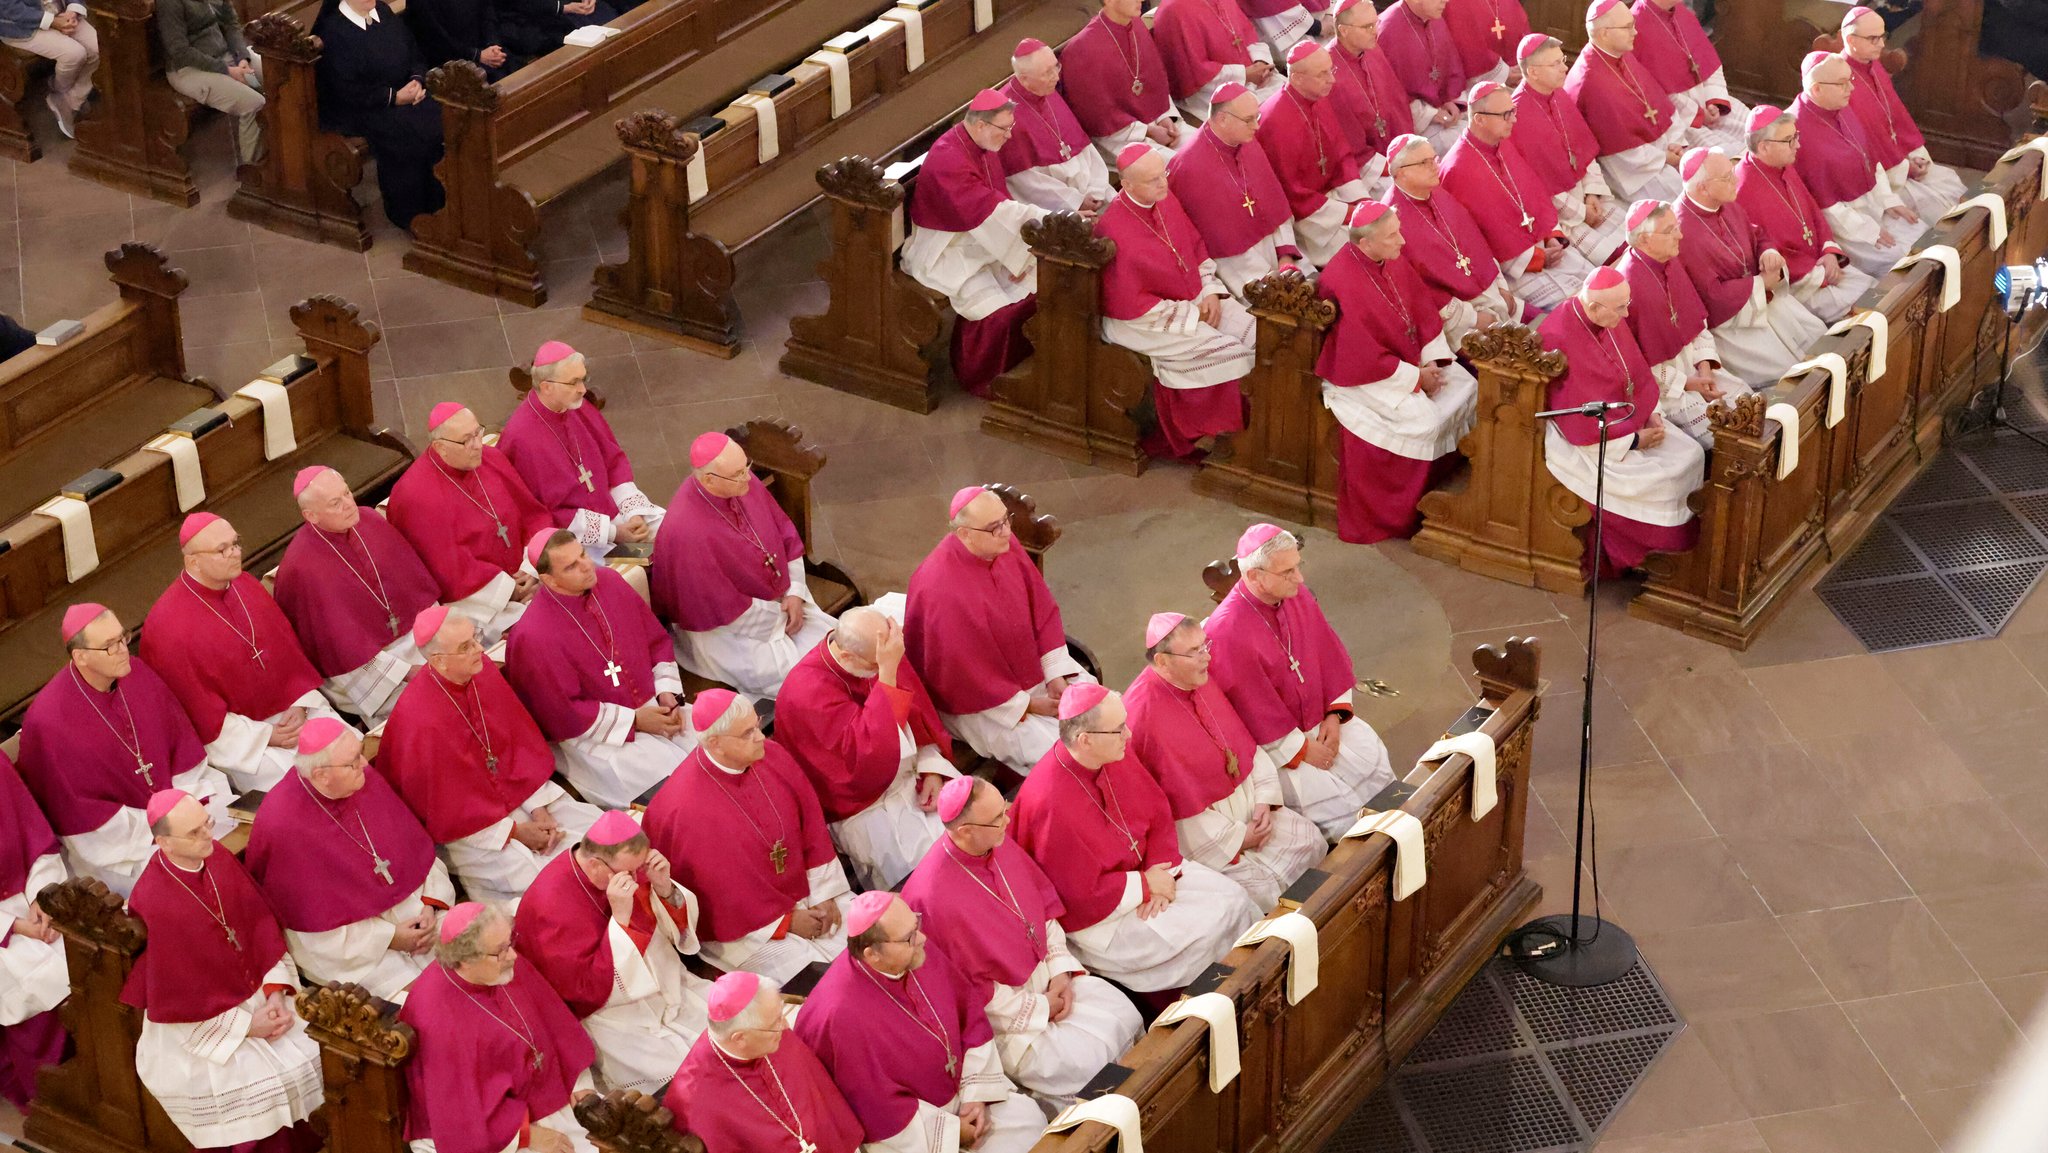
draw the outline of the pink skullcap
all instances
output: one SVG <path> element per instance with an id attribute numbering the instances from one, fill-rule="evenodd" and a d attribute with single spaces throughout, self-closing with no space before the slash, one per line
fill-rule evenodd
<path id="1" fill-rule="evenodd" d="M 1679 169 L 1683 180 L 1691 180 L 1698 172 L 1709 155 L 1722 154 L 1719 149 L 1705 146 L 1696 146 L 1686 151 L 1681 158 Z"/>
<path id="2" fill-rule="evenodd" d="M 1353 205 L 1346 220 L 1347 226 L 1354 228 L 1363 227 L 1377 221 L 1391 209 L 1386 203 L 1369 200 L 1362 200 Z"/>
<path id="3" fill-rule="evenodd" d="M 457 904 L 444 915 L 440 926 L 439 939 L 444 944 L 452 941 L 473 924 L 486 907 L 480 903 L 471 901 Z"/>
<path id="4" fill-rule="evenodd" d="M 86 602 L 73 605 L 66 609 L 61 618 L 60 639 L 67 642 L 95 619 L 109 611 L 106 606 L 98 603 Z"/>
<path id="5" fill-rule="evenodd" d="M 1428 143 L 1423 137 L 1412 133 L 1403 133 L 1389 141 L 1385 154 L 1390 161 L 1398 159 L 1402 152 L 1415 145 Z"/>
<path id="6" fill-rule="evenodd" d="M 732 708 L 736 695 L 732 690 L 723 688 L 712 688 L 701 692 L 692 703 L 690 717 L 693 727 L 701 734 Z"/>
<path id="7" fill-rule="evenodd" d="M 732 442 L 730 437 L 722 432 L 713 431 L 701 434 L 692 441 L 689 452 L 689 458 L 692 468 L 702 468 L 707 466 Z"/>
<path id="8" fill-rule="evenodd" d="M 1298 63 L 1318 52 L 1325 51 L 1322 45 L 1311 38 L 1304 38 L 1291 47 L 1287 54 L 1287 62 L 1291 65 Z"/>
<path id="9" fill-rule="evenodd" d="M 555 533 L 563 530 L 553 527 L 549 527 L 538 531 L 531 537 L 526 550 L 526 558 L 528 562 L 538 566 L 539 561 L 546 549 L 548 540 L 553 537 Z"/>
<path id="10" fill-rule="evenodd" d="M 1352 8 L 1364 2 L 1364 0 L 1340 0 L 1333 10 L 1333 15 L 1341 15 Z"/>
<path id="11" fill-rule="evenodd" d="M 972 798 L 976 778 L 964 774 L 951 780 L 940 790 L 937 802 L 937 815 L 942 822 L 951 822 L 959 817 Z"/>
<path id="12" fill-rule="evenodd" d="M 872 928 L 887 911 L 897 898 L 896 894 L 887 890 L 870 890 L 852 898 L 845 916 L 845 933 L 850 939 Z"/>
<path id="13" fill-rule="evenodd" d="M 1752 110 L 1747 123 L 1747 131 L 1752 133 L 1759 132 L 1767 128 L 1784 114 L 1784 110 L 1776 106 L 1766 105 L 1756 105 Z"/>
<path id="14" fill-rule="evenodd" d="M 1626 227 L 1631 232 L 1640 227 L 1658 209 L 1665 206 L 1661 201 L 1647 199 L 1633 202 L 1626 218 Z"/>
<path id="15" fill-rule="evenodd" d="M 411 633 L 416 645 L 423 648 L 436 636 L 447 620 L 450 611 L 448 607 L 436 604 L 422 610 L 416 615 Z"/>
<path id="16" fill-rule="evenodd" d="M 155 792 L 150 796 L 145 810 L 147 822 L 152 825 L 159 821 L 181 802 L 189 798 L 189 794 L 180 789 L 168 789 Z"/>
<path id="17" fill-rule="evenodd" d="M 1146 649 L 1158 644 L 1177 627 L 1188 618 L 1183 614 L 1171 612 L 1163 612 L 1152 615 L 1149 619 L 1144 636 Z"/>
<path id="18" fill-rule="evenodd" d="M 965 507 L 973 500 L 989 490 L 982 486 L 968 486 L 957 490 L 953 496 L 949 505 L 949 518 L 957 518 Z"/>
<path id="19" fill-rule="evenodd" d="M 1852 27 L 1857 20 L 1866 15 L 1877 15 L 1872 8 L 1860 5 L 1850 8 L 1841 21 L 1840 28 L 1845 29 Z"/>
<path id="20" fill-rule="evenodd" d="M 1049 46 L 1043 41 L 1032 37 L 1028 37 L 1019 41 L 1012 53 L 1013 60 L 1027 57 L 1045 49 Z"/>
<path id="21" fill-rule="evenodd" d="M 1614 8 L 1620 6 L 1620 0 L 1594 0 L 1587 10 L 1586 19 L 1589 23 L 1598 19 Z"/>
<path id="22" fill-rule="evenodd" d="M 602 846 L 614 846 L 622 844 L 641 834 L 643 830 L 640 824 L 634 820 L 628 812 L 616 810 L 606 812 L 587 829 L 584 839 L 589 843 Z"/>
<path id="23" fill-rule="evenodd" d="M 1591 291 L 1602 291 L 1625 284 L 1625 276 L 1612 266 L 1600 266 L 1586 280 L 1586 288 Z"/>
<path id="24" fill-rule="evenodd" d="M 464 410 L 466 406 L 458 402 L 450 401 L 445 401 L 436 405 L 430 411 L 427 423 L 427 429 L 431 432 L 456 414 Z"/>
<path id="25" fill-rule="evenodd" d="M 1141 142 L 1129 145 L 1122 149 L 1116 156 L 1117 167 L 1120 172 L 1125 170 L 1152 153 L 1151 145 Z"/>
<path id="26" fill-rule="evenodd" d="M 562 361 L 577 354 L 576 350 L 566 342 L 551 340 L 542 344 L 536 352 L 533 362 L 534 367 L 545 367 Z"/>
<path id="27" fill-rule="evenodd" d="M 1096 707 L 1107 697 L 1109 690 L 1100 684 L 1092 682 L 1082 682 L 1070 686 L 1063 693 L 1058 704 L 1058 716 L 1060 720 L 1068 720 L 1081 715 Z"/>
<path id="28" fill-rule="evenodd" d="M 1240 536 L 1236 546 L 1235 556 L 1239 558 L 1248 557 L 1258 548 L 1280 534 L 1283 530 L 1273 524 L 1261 522 L 1253 525 Z"/>
<path id="29" fill-rule="evenodd" d="M 1520 39 L 1517 48 L 1517 61 L 1522 62 L 1528 59 L 1551 39 L 1547 34 L 1533 32 Z"/>
<path id="30" fill-rule="evenodd" d="M 971 112 L 992 112 L 1011 102 L 1007 96 L 998 90 L 990 88 L 983 88 L 973 97 L 968 107 Z"/>
<path id="31" fill-rule="evenodd" d="M 304 755 L 316 753 L 328 747 L 347 732 L 347 726 L 334 717 L 314 717 L 303 724 L 297 746 L 297 753 Z"/>
<path id="32" fill-rule="evenodd" d="M 316 465 L 299 470 L 294 477 L 292 492 L 295 497 L 301 495 L 311 482 L 323 473 L 334 471 L 326 465 Z"/>
<path id="33" fill-rule="evenodd" d="M 1835 56 L 1836 54 L 1822 51 L 1812 51 L 1802 58 L 1800 70 L 1802 78 L 1808 75 L 1817 67 Z"/>
<path id="34" fill-rule="evenodd" d="M 1505 86 L 1493 81 L 1481 81 L 1472 87 L 1467 96 L 1467 104 L 1476 104 L 1480 100 L 1496 91 L 1505 91 Z"/>
<path id="35" fill-rule="evenodd" d="M 222 518 L 210 512 L 195 512 L 186 517 L 181 525 L 178 538 L 181 546 L 189 543 L 196 535 Z"/>
<path id="36" fill-rule="evenodd" d="M 1211 108 L 1219 108 L 1242 96 L 1249 94 L 1251 90 L 1241 83 L 1232 82 L 1219 86 L 1212 99 Z"/>
<path id="37" fill-rule="evenodd" d="M 707 1013 L 710 1021 L 720 1023 L 733 1019 L 757 1000 L 760 988 L 759 974 L 742 970 L 729 973 L 717 979 L 712 985 L 706 997 Z"/>

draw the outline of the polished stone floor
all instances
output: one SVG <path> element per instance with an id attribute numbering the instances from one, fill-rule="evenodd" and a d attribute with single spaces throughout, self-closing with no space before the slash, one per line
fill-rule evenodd
<path id="1" fill-rule="evenodd" d="M 1602 605 L 1596 784 L 1603 910 L 1633 931 L 1689 1024 L 1600 1146 L 1611 1153 L 1930 1153 L 1951 1139 L 2048 989 L 2048 597 L 2037 592 L 1999 639 L 1872 656 L 1807 592 L 1748 653 L 1734 653 L 1627 618 L 1618 595 Z M 0 165 L 0 307 L 37 327 L 112 299 L 98 254 L 128 238 L 160 245 L 191 278 L 182 303 L 189 370 L 233 387 L 293 345 L 285 309 L 310 292 L 352 300 L 385 334 L 374 361 L 379 417 L 417 437 L 434 402 L 460 398 L 493 422 L 513 401 L 504 373 L 545 339 L 564 338 L 586 351 L 647 492 L 672 492 L 695 434 L 761 415 L 794 421 L 832 456 L 818 486 L 817 553 L 838 559 L 872 595 L 900 587 L 944 523 L 946 496 L 963 483 L 1008 480 L 1068 528 L 1049 565 L 1072 631 L 1092 643 L 1115 678 L 1134 672 L 1145 613 L 1202 607 L 1201 562 L 1225 554 L 1248 517 L 1190 492 L 1188 469 L 1162 465 L 1135 479 L 1063 462 L 978 433 L 979 402 L 955 395 L 930 416 L 916 416 L 780 376 L 774 367 L 791 316 L 823 307 L 812 269 L 824 243 L 814 220 L 800 221 L 745 256 L 740 279 L 750 338 L 737 360 L 723 362 L 580 321 L 591 266 L 623 251 L 619 184 L 591 189 L 548 213 L 544 231 L 554 299 L 539 311 L 496 302 L 402 272 L 403 240 L 385 225 L 367 255 L 287 240 L 227 219 L 224 124 L 211 118 L 198 135 L 206 198 L 190 211 L 130 198 L 68 175 L 61 145 L 33 166 Z M 1515 634 L 1543 640 L 1550 682 L 1539 738 L 1527 852 L 1552 910 L 1567 903 L 1585 606 L 1451 570 L 1393 544 L 1361 549 L 1312 532 L 1308 571 L 1367 675 L 1403 690 L 1367 709 L 1400 761 L 1412 759 L 1472 698 L 1465 653 Z"/>

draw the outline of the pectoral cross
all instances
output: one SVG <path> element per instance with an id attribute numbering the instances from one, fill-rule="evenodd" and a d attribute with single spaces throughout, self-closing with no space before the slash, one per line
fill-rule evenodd
<path id="1" fill-rule="evenodd" d="M 1290 656 L 1288 661 L 1290 669 L 1296 677 L 1298 682 L 1305 683 L 1305 678 L 1301 670 L 1301 666 L 1298 658 Z"/>
<path id="2" fill-rule="evenodd" d="M 1533 216 L 1525 211 L 1521 216 L 1520 225 L 1523 229 L 1529 229 L 1533 224 Z"/>
<path id="3" fill-rule="evenodd" d="M 589 491 L 594 492 L 593 475 L 587 466 L 578 464 L 578 481 Z"/>
<path id="4" fill-rule="evenodd" d="M 769 854 L 772 865 L 776 874 L 780 875 L 785 872 L 788 856 L 788 849 L 783 839 L 778 839 L 771 848 Z"/>
<path id="5" fill-rule="evenodd" d="M 1243 206 L 1249 215 L 1255 215 L 1255 200 L 1247 193 L 1244 198 L 1243 202 Z"/>
<path id="6" fill-rule="evenodd" d="M 602 672 L 609 680 L 612 686 L 617 687 L 620 683 L 619 675 L 624 669 L 613 660 L 608 660 Z"/>
<path id="7" fill-rule="evenodd" d="M 1140 95 L 1143 91 L 1143 81 L 1139 78 L 1134 78 L 1131 85 L 1131 92 L 1135 95 Z"/>
<path id="8" fill-rule="evenodd" d="M 952 1076 L 957 1075 L 957 1068 L 958 1066 L 957 1057 L 949 1052 L 947 1059 L 945 1068 L 948 1076 Z"/>
<path id="9" fill-rule="evenodd" d="M 768 570 L 771 574 L 779 575 L 780 570 L 776 558 L 771 554 L 764 553 L 763 560 L 764 568 Z"/>
<path id="10" fill-rule="evenodd" d="M 503 522 L 494 522 L 495 533 L 502 545 L 506 546 L 510 545 L 509 529 Z"/>
<path id="11" fill-rule="evenodd" d="M 1071 160 L 1071 148 L 1063 139 L 1059 143 L 1059 150 L 1062 161 Z"/>
<path id="12" fill-rule="evenodd" d="M 151 779 L 151 773 L 153 769 L 153 763 L 147 761 L 139 753 L 137 756 L 137 767 L 135 771 L 138 776 L 142 776 L 146 779 Z"/>
<path id="13" fill-rule="evenodd" d="M 390 862 L 386 859 L 379 857 L 374 857 L 373 870 L 387 886 L 394 883 L 393 877 L 390 870 Z"/>
<path id="14" fill-rule="evenodd" d="M 252 648 L 251 659 L 258 664 L 260 669 L 265 667 L 264 655 L 260 648 Z"/>
<path id="15" fill-rule="evenodd" d="M 488 772 L 494 773 L 498 763 L 498 757 L 494 754 L 487 754 L 485 761 L 485 766 Z"/>
<path id="16" fill-rule="evenodd" d="M 1814 233 L 1809 225 L 1802 224 L 1802 238 L 1805 243 L 1810 244 L 1814 241 Z"/>
<path id="17" fill-rule="evenodd" d="M 1234 779 L 1239 776 L 1239 760 L 1234 750 L 1225 749 L 1225 766 L 1227 774 Z"/>
<path id="18" fill-rule="evenodd" d="M 1490 31 L 1493 37 L 1497 40 L 1501 39 L 1507 28 L 1496 15 L 1496 19 L 1491 27 Z"/>
<path id="19" fill-rule="evenodd" d="M 1652 107 L 1646 106 L 1644 114 L 1646 119 L 1654 123 L 1659 118 L 1659 112 Z"/>
<path id="20" fill-rule="evenodd" d="M 530 1063 L 532 1068 L 537 1071 L 543 1069 L 545 1064 L 545 1055 L 539 1048 L 533 1048 L 531 1051 Z"/>
<path id="21" fill-rule="evenodd" d="M 799 1138 L 797 1153 L 817 1153 L 818 1147 L 815 1143 Z"/>
<path id="22" fill-rule="evenodd" d="M 387 628 L 394 637 L 398 634 L 400 627 L 400 618 L 394 613 L 387 614 Z"/>
<path id="23" fill-rule="evenodd" d="M 223 923 L 222 927 L 226 936 L 227 941 L 230 947 L 239 951 L 239 943 L 237 935 L 231 926 Z"/>
<path id="24" fill-rule="evenodd" d="M 1471 266 L 1471 259 L 1461 253 L 1457 255 L 1455 263 L 1461 273 L 1469 273 Z"/>
<path id="25" fill-rule="evenodd" d="M 1441 79 L 1441 68 L 1433 65 L 1427 77 L 1433 82 L 1437 81 Z"/>
<path id="26" fill-rule="evenodd" d="M 1387 122 L 1384 116 L 1376 116 L 1374 123 L 1374 133 L 1376 137 L 1384 137 L 1387 130 Z"/>

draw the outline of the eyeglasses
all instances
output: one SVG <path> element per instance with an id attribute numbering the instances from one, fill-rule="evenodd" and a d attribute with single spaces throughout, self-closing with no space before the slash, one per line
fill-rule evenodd
<path id="1" fill-rule="evenodd" d="M 457 444 L 466 447 L 473 447 L 481 444 L 484 438 L 484 434 L 481 427 L 466 436 L 461 438 L 443 437 L 436 437 L 432 439 L 440 442 Z"/>
<path id="2" fill-rule="evenodd" d="M 1854 81 L 1849 79 L 1834 81 L 1819 81 L 1813 82 L 1816 87 L 1854 87 Z"/>
<path id="3" fill-rule="evenodd" d="M 1013 134 L 1015 129 L 1015 121 L 1008 125 L 1003 125 L 990 121 L 987 126 L 999 134 L 1007 137 Z"/>
<path id="4" fill-rule="evenodd" d="M 1800 139 L 1800 134 L 1796 132 L 1790 136 L 1777 140 L 1767 140 L 1762 143 L 1770 144 L 1781 144 L 1789 146 L 1796 146 Z"/>
<path id="5" fill-rule="evenodd" d="M 1210 643 L 1204 642 L 1187 652 L 1181 653 L 1162 650 L 1159 655 L 1188 659 L 1208 656 L 1211 652 Z"/>
<path id="6" fill-rule="evenodd" d="M 494 951 L 483 952 L 478 955 L 483 959 L 500 960 L 517 953 L 516 947 L 512 939 L 508 938 L 504 945 Z"/>
<path id="7" fill-rule="evenodd" d="M 970 531 L 985 533 L 995 537 L 1002 537 L 1011 535 L 1012 530 L 1010 522 L 1007 517 L 989 526 L 959 526 Z"/>
<path id="8" fill-rule="evenodd" d="M 92 646 L 82 645 L 76 646 L 75 651 L 86 651 L 110 653 L 120 651 L 127 651 L 130 646 L 125 636 L 118 636 L 104 646 Z"/>
<path id="9" fill-rule="evenodd" d="M 1874 35 L 1865 35 L 1849 32 L 1848 38 L 1878 44 L 1883 44 L 1887 42 L 1888 36 L 1887 32 L 1881 32 Z"/>
<path id="10" fill-rule="evenodd" d="M 887 938 L 881 944 L 911 944 L 921 931 L 922 917 L 921 913 L 913 912 L 913 924 L 909 935 L 901 939 Z"/>
<path id="11" fill-rule="evenodd" d="M 1006 803 L 1004 808 L 998 813 L 995 820 L 990 822 L 957 822 L 955 827 L 980 827 L 996 829 L 1005 828 L 1011 821 L 1011 807 Z"/>
<path id="12" fill-rule="evenodd" d="M 1238 121 L 1249 127 L 1256 128 L 1259 123 L 1258 115 L 1244 116 L 1223 110 L 1216 110 L 1216 115 L 1225 116 Z"/>
<path id="13" fill-rule="evenodd" d="M 1519 110 L 1512 108 L 1508 110 L 1500 112 L 1483 112 L 1474 110 L 1472 114 L 1478 116 L 1496 117 L 1508 120 L 1516 119 Z"/>
<path id="14" fill-rule="evenodd" d="M 1123 736 L 1128 737 L 1131 731 L 1126 722 L 1111 730 L 1086 730 L 1082 732 L 1092 735 Z"/>
<path id="15" fill-rule="evenodd" d="M 212 549 L 198 549 L 190 550 L 189 555 L 219 555 L 224 556 L 241 554 L 243 550 L 243 545 L 239 538 Z"/>
<path id="16" fill-rule="evenodd" d="M 704 474 L 733 484 L 744 484 L 753 478 L 751 473 L 743 469 L 738 475 L 728 475 L 706 467 L 701 470 Z"/>

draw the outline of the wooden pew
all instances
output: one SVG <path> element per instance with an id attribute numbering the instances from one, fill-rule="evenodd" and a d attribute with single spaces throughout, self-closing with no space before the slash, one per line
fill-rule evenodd
<path id="1" fill-rule="evenodd" d="M 22 113 L 32 74 L 47 76 L 50 68 L 49 62 L 24 50 L 0 45 L 0 157 L 20 163 L 28 163 L 40 159 L 42 148 L 29 131 Z"/>
<path id="2" fill-rule="evenodd" d="M 1038 309 L 1024 328 L 1035 349 L 1033 357 L 992 382 L 989 409 L 982 422 L 983 432 L 1064 457 L 1135 476 L 1147 467 L 1140 421 L 1149 419 L 1152 376 L 1147 358 L 1102 339 L 1101 272 L 1115 252 L 1115 242 L 1095 235 L 1091 225 L 1075 213 L 1059 211 L 1024 227 L 1023 236 L 1037 260 Z"/>
<path id="3" fill-rule="evenodd" d="M 847 609 L 866 604 L 868 599 L 855 582 L 838 564 L 814 553 L 812 482 L 828 461 L 825 452 L 807 439 L 801 428 L 778 418 L 758 418 L 725 431 L 746 452 L 751 466 L 782 510 L 789 517 L 805 547 L 805 576 L 821 609 L 834 617 Z"/>
<path id="4" fill-rule="evenodd" d="M 246 22 L 242 33 L 252 49 L 262 57 L 266 103 L 262 115 L 266 149 L 263 161 L 238 168 L 238 188 L 226 207 L 230 217 L 288 235 L 362 252 L 370 246 L 371 237 L 364 211 L 352 191 L 362 180 L 368 142 L 321 129 L 315 73 L 322 49 L 321 41 L 308 30 L 312 17 L 306 13 L 304 25 L 290 13 L 274 11 Z"/>
<path id="5" fill-rule="evenodd" d="M 360 320 L 353 305 L 321 295 L 295 305 L 290 315 L 316 368 L 287 385 L 297 448 L 266 462 L 262 407 L 250 398 L 235 395 L 211 407 L 228 419 L 195 437 L 207 494 L 201 506 L 233 520 L 245 544 L 244 564 L 253 574 L 267 571 L 301 521 L 288 496 L 288 480 L 298 468 L 320 462 L 341 471 L 360 498 L 373 503 L 415 456 L 410 443 L 375 423 L 367 354 L 380 337 L 374 326 Z M 54 517 L 31 512 L 0 529 L 0 539 L 11 547 L 0 555 L 0 711 L 12 711 L 25 703 L 63 658 L 55 621 L 68 604 L 89 600 L 106 604 L 135 625 L 180 568 L 175 532 L 181 517 L 171 461 L 163 454 L 108 445 L 102 458 L 122 479 L 89 501 L 100 565 L 75 583 L 68 580 L 62 532 Z M 62 473 L 37 492 L 37 503 L 54 495 Z"/>
<path id="6" fill-rule="evenodd" d="M 692 203 L 685 174 L 690 150 L 661 114 L 643 114 L 620 122 L 621 140 L 632 160 L 633 192 L 626 214 L 631 248 L 625 262 L 600 268 L 585 319 L 671 339 L 727 357 L 736 353 L 741 329 L 728 292 L 733 276 L 731 255 L 807 206 L 819 195 L 814 175 L 820 167 L 848 154 L 892 158 L 946 124 L 974 93 L 1005 74 L 1013 45 L 1024 35 L 1059 44 L 1088 21 L 1093 7 L 1082 0 L 998 0 L 992 25 L 976 31 L 975 0 L 928 0 L 922 10 L 923 63 L 910 72 L 903 29 L 895 23 L 848 53 L 848 111 L 835 118 L 829 72 L 808 61 L 789 71 L 794 84 L 774 95 L 777 153 L 762 161 L 755 108 L 738 102 L 715 113 L 727 126 L 698 143 L 707 191 Z"/>

